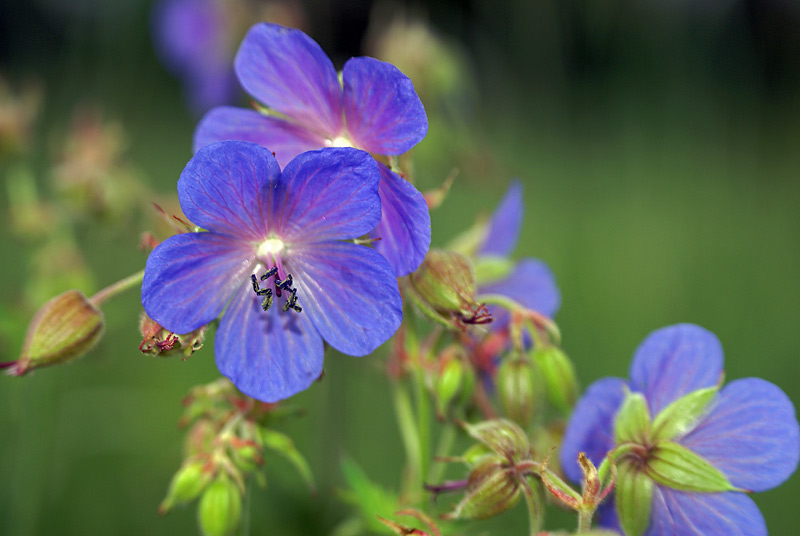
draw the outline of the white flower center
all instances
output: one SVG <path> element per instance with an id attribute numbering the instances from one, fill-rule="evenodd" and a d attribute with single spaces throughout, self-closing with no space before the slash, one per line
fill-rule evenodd
<path id="1" fill-rule="evenodd" d="M 330 147 L 353 147 L 352 142 L 345 136 L 338 136 L 331 140 L 327 140 L 327 145 Z"/>
<path id="2" fill-rule="evenodd" d="M 282 240 L 275 238 L 270 238 L 259 244 L 257 251 L 257 256 L 260 258 L 265 259 L 273 257 L 284 249 L 285 245 Z"/>

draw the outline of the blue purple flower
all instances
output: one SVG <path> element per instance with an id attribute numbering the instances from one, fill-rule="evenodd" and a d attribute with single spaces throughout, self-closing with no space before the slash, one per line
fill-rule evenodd
<path id="1" fill-rule="evenodd" d="M 188 104 L 193 111 L 200 114 L 215 106 L 232 102 L 238 93 L 231 64 L 233 53 L 229 43 L 227 14 L 217 0 L 163 0 L 155 6 L 153 16 L 153 38 L 157 53 L 166 67 L 181 80 Z"/>
<path id="2" fill-rule="evenodd" d="M 509 297 L 525 307 L 552 318 L 560 306 L 560 294 L 551 271 L 544 261 L 526 257 L 511 267 L 510 271 L 501 278 L 490 281 L 479 281 L 478 295 L 485 294 L 498 294 Z M 514 180 L 490 219 L 486 233 L 478 247 L 476 255 L 476 264 L 480 267 L 481 261 L 506 258 L 510 256 L 517 244 L 522 224 L 524 211 L 522 185 L 519 180 Z M 496 306 L 490 306 L 494 321 L 489 325 L 490 329 L 496 330 L 508 327 L 509 313 Z"/>
<path id="3" fill-rule="evenodd" d="M 637 502 L 645 496 L 650 513 L 640 524 L 640 532 L 649 535 L 752 535 L 767 534 L 765 522 L 755 503 L 743 491 L 763 491 L 778 486 L 796 470 L 800 453 L 800 433 L 794 407 L 783 391 L 770 382 L 756 378 L 738 379 L 719 390 L 723 372 L 723 351 L 715 334 L 694 325 L 683 324 L 656 330 L 637 349 L 631 366 L 630 381 L 617 378 L 601 379 L 590 386 L 576 406 L 565 433 L 560 456 L 566 475 L 577 482 L 581 479 L 581 472 L 575 459 L 582 450 L 597 465 L 614 447 L 620 475 L 613 503 L 601 506 L 600 524 L 618 529 L 624 526 L 625 504 L 620 495 Z M 642 412 L 654 418 L 643 421 L 641 426 L 629 428 L 624 415 L 637 398 L 644 401 Z M 642 486 L 636 490 L 626 488 L 635 481 Z"/>
<path id="4" fill-rule="evenodd" d="M 213 142 L 233 139 L 258 143 L 274 153 L 280 165 L 285 165 L 293 158 L 304 151 L 326 147 L 351 146 L 379 155 L 399 155 L 409 150 L 425 137 L 428 126 L 425 111 L 411 81 L 394 66 L 370 57 L 352 58 L 345 63 L 340 80 L 332 63 L 317 43 L 301 31 L 272 24 L 261 23 L 252 27 L 242 42 L 234 62 L 236 75 L 245 91 L 268 109 L 252 110 L 221 106 L 210 111 L 197 126 L 194 142 L 195 150 Z M 385 256 L 399 277 L 416 269 L 422 261 L 430 245 L 430 220 L 427 205 L 421 193 L 402 177 L 379 161 L 382 218 L 371 234 L 382 239 L 375 243 L 375 249 Z"/>
<path id="5" fill-rule="evenodd" d="M 215 338 L 217 368 L 244 393 L 267 402 L 286 398 L 308 387 L 322 372 L 323 340 L 344 354 L 366 356 L 398 330 L 402 317 L 402 304 L 395 275 L 384 258 L 369 247 L 349 242 L 373 229 L 380 218 L 379 171 L 369 154 L 352 148 L 333 148 L 303 153 L 281 169 L 269 150 L 248 142 L 223 142 L 204 147 L 189 161 L 177 184 L 182 210 L 191 221 L 207 231 L 174 235 L 154 249 L 147 262 L 142 289 L 142 302 L 148 315 L 168 330 L 185 334 L 216 319 L 223 312 Z M 264 311 L 265 289 L 269 289 L 275 303 Z M 261 291 L 256 293 L 250 276 L 255 276 Z M 273 267 L 278 269 L 273 277 L 264 279 Z M 290 306 L 293 299 L 302 312 Z"/>

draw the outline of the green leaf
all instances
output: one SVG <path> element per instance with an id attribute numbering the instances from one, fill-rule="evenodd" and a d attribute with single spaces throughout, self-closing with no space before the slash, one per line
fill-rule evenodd
<path id="1" fill-rule="evenodd" d="M 716 386 L 695 391 L 671 403 L 658 414 L 653 423 L 653 441 L 668 440 L 684 436 L 695 427 L 700 418 L 704 415 L 709 404 L 715 397 L 720 388 Z"/>
<path id="2" fill-rule="evenodd" d="M 628 536 L 639 536 L 644 533 L 649 524 L 654 484 L 653 480 L 645 473 L 637 469 L 633 464 L 624 462 L 618 466 L 618 476 L 615 502 L 619 520 L 624 532 Z"/>
<path id="3" fill-rule="evenodd" d="M 342 469 L 347 485 L 345 490 L 340 491 L 340 495 L 343 500 L 357 507 L 360 511 L 362 521 L 371 531 L 383 534 L 391 534 L 390 530 L 378 520 L 376 516 L 391 518 L 400 507 L 399 499 L 394 493 L 372 482 L 363 470 L 353 460 L 345 458 L 342 462 Z"/>
<path id="4" fill-rule="evenodd" d="M 279 454 L 289 461 L 296 469 L 312 491 L 315 489 L 314 479 L 309 464 L 302 455 L 296 448 L 292 440 L 285 434 L 269 429 L 261 428 L 260 433 L 261 442 L 263 446 Z"/>
<path id="5" fill-rule="evenodd" d="M 639 444 L 643 444 L 648 441 L 650 433 L 650 415 L 646 400 L 641 393 L 629 392 L 621 406 L 616 418 L 615 425 L 615 439 L 617 444 L 631 442 Z"/>
<path id="6" fill-rule="evenodd" d="M 710 492 L 719 492 L 737 490 L 722 473 L 703 458 L 685 447 L 670 441 L 664 441 L 659 443 L 651 453 L 647 463 L 646 470 L 652 479 L 662 485 L 683 491 Z"/>

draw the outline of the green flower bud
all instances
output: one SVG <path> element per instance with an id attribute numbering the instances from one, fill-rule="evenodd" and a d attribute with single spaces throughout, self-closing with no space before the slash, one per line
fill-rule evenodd
<path id="1" fill-rule="evenodd" d="M 649 524 L 654 485 L 653 480 L 633 464 L 628 462 L 621 462 L 618 467 L 618 475 L 615 502 L 619 520 L 624 532 L 628 536 L 639 536 L 644 533 Z"/>
<path id="2" fill-rule="evenodd" d="M 554 345 L 541 348 L 535 348 L 532 354 L 532 358 L 539 367 L 543 377 L 549 401 L 556 408 L 565 414 L 570 413 L 578 397 L 579 387 L 574 366 L 568 356 L 559 348 Z"/>
<path id="3" fill-rule="evenodd" d="M 495 379 L 498 393 L 503 407 L 507 416 L 515 422 L 524 428 L 531 424 L 535 410 L 540 407 L 540 400 L 541 388 L 534 366 L 529 360 L 518 357 L 504 359 L 498 370 Z"/>
<path id="4" fill-rule="evenodd" d="M 173 506 L 184 504 L 193 500 L 205 489 L 210 482 L 213 475 L 213 469 L 204 462 L 195 460 L 186 462 L 173 477 L 166 497 L 159 507 L 159 513 L 163 515 L 169 511 Z"/>
<path id="5" fill-rule="evenodd" d="M 226 474 L 222 473 L 205 489 L 198 507 L 198 519 L 201 530 L 204 536 L 230 536 L 238 526 L 241 514 L 242 500 L 239 490 L 236 485 Z"/>
<path id="6" fill-rule="evenodd" d="M 465 367 L 462 361 L 457 357 L 449 357 L 443 364 L 439 373 L 434 382 L 434 390 L 437 414 L 442 418 L 446 412 L 447 405 L 455 398 L 464 383 L 465 373 Z"/>
<path id="7" fill-rule="evenodd" d="M 646 444 L 650 436 L 650 415 L 646 400 L 642 394 L 629 392 L 624 400 L 616 417 L 615 424 L 615 439 L 617 444 L 632 442 L 639 444 Z"/>
<path id="8" fill-rule="evenodd" d="M 89 351 L 100 339 L 104 330 L 104 315 L 82 292 L 75 290 L 70 290 L 53 298 L 42 306 L 33 319 L 29 327 L 20 357 L 16 362 L 0 364 L 0 368 L 9 367 L 8 374 L 20 377 L 31 370 L 68 361 L 80 357 Z"/>
<path id="9" fill-rule="evenodd" d="M 661 441 L 651 452 L 648 458 L 646 469 L 648 476 L 660 484 L 683 491 L 704 492 L 719 492 L 737 490 L 729 481 L 722 472 L 711 465 L 708 461 L 685 447 L 670 441 Z"/>
<path id="10" fill-rule="evenodd" d="M 514 506 L 519 500 L 521 496 L 521 484 L 514 468 L 509 466 L 508 461 L 503 456 L 495 455 L 489 455 L 481 459 L 471 472 L 468 479 L 465 497 L 458 503 L 453 511 L 443 517 L 447 519 L 484 519 L 498 514 Z"/>
<path id="11" fill-rule="evenodd" d="M 475 301 L 475 274 L 473 265 L 467 257 L 458 253 L 434 249 L 430 251 L 418 269 L 408 277 L 407 293 L 420 309 L 433 319 L 450 328 L 463 329 L 465 324 L 480 324 L 489 322 L 491 318 L 485 308 Z"/>
<path id="12" fill-rule="evenodd" d="M 499 455 L 504 456 L 506 460 L 516 463 L 530 458 L 530 444 L 528 438 L 524 432 L 517 424 L 505 419 L 496 419 L 479 423 L 475 425 L 464 424 L 464 428 L 470 436 L 484 444 L 491 450 Z"/>

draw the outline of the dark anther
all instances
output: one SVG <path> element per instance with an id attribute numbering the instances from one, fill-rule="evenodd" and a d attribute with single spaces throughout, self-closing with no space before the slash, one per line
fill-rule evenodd
<path id="1" fill-rule="evenodd" d="M 278 276 L 278 271 L 277 267 L 273 267 L 260 277 L 260 281 L 264 281 L 271 277 L 275 276 L 275 295 L 279 297 L 282 296 L 282 290 L 290 293 L 283 307 L 283 311 L 287 311 L 291 308 L 297 312 L 301 312 L 302 308 L 297 305 L 297 289 L 292 287 L 293 279 L 291 274 L 287 274 L 286 279 L 282 281 Z M 260 296 L 265 296 L 262 306 L 263 310 L 267 311 L 273 303 L 273 293 L 272 289 L 268 288 L 261 289 L 258 280 L 254 274 L 250 274 L 254 292 Z"/>

